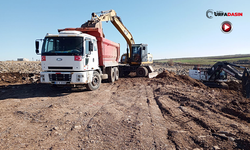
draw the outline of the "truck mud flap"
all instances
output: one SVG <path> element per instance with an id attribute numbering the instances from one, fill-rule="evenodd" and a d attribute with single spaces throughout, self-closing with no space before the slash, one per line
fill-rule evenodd
<path id="1" fill-rule="evenodd" d="M 103 79 L 108 79 L 108 74 L 102 74 L 101 77 Z"/>

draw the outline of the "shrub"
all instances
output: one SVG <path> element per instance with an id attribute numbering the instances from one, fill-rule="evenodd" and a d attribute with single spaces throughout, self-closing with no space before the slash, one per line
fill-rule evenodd
<path id="1" fill-rule="evenodd" d="M 173 66 L 174 64 L 173 60 L 168 60 L 167 63 L 169 66 Z"/>

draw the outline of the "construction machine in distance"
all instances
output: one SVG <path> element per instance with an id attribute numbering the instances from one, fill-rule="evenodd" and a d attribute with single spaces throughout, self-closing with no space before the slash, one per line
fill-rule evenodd
<path id="1" fill-rule="evenodd" d="M 123 64 L 119 66 L 119 72 L 120 76 L 126 76 L 131 72 L 136 72 L 136 76 L 140 77 L 144 77 L 147 76 L 150 78 L 155 77 L 157 74 L 150 65 L 151 64 L 153 63 L 153 58 L 152 54 L 148 53 L 148 51 L 147 44 L 136 44 L 132 35 L 129 31 L 124 25 L 121 20 L 117 15 L 115 11 L 113 10 L 109 10 L 107 11 L 101 11 L 99 17 L 96 13 L 92 13 L 92 15 L 91 20 L 89 20 L 80 27 L 82 28 L 91 27 L 98 28 L 102 29 L 102 22 L 104 21 L 108 22 L 109 20 L 121 34 L 125 39 L 128 45 L 127 52 L 121 56 L 120 63 Z"/>
<path id="2" fill-rule="evenodd" d="M 189 75 L 190 77 L 204 82 L 204 84 L 210 86 L 214 87 L 214 85 L 219 85 L 217 84 L 210 84 L 213 83 L 223 83 L 227 81 L 228 74 L 236 78 L 237 79 L 242 81 L 242 85 L 243 93 L 248 99 L 250 96 L 250 78 L 249 73 L 250 75 L 250 71 L 248 68 L 230 63 L 226 62 L 217 62 L 210 68 L 201 68 L 195 67 L 194 69 L 190 69 L 189 71 Z M 240 72 L 243 72 L 235 68 L 239 68 L 244 69 L 243 73 Z"/>

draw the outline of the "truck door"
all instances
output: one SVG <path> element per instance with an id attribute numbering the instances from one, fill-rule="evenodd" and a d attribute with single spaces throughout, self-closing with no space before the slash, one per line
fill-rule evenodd
<path id="1" fill-rule="evenodd" d="M 90 38 L 86 38 L 85 41 L 85 60 L 84 65 L 87 66 L 87 70 L 93 70 L 97 68 L 98 66 L 98 62 L 97 49 L 95 40 L 94 40 Z"/>

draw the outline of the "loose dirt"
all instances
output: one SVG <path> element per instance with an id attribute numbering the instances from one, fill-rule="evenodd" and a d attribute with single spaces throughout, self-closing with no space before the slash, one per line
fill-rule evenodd
<path id="1" fill-rule="evenodd" d="M 241 87 L 239 83 L 232 83 L 231 88 L 227 89 L 223 89 L 209 88 L 200 82 L 183 75 L 177 75 L 171 72 L 165 71 L 153 79 L 129 77 L 131 78 L 121 78 L 113 84 L 109 83 L 102 83 L 101 87 L 95 91 L 86 91 L 85 88 L 55 88 L 34 82 L 25 83 L 21 80 L 1 81 L 0 92 L 0 149 L 168 149 L 193 149 L 197 150 L 208 149 L 250 149 L 250 100 L 245 98 L 237 87 Z"/>
<path id="2" fill-rule="evenodd" d="M 39 74 L 29 73 L 24 73 L 15 72 L 11 73 L 0 73 L 0 85 L 19 84 L 17 83 L 21 84 L 25 84 L 38 83 L 39 81 Z"/>

